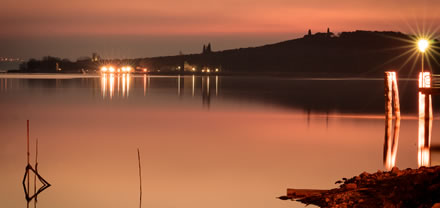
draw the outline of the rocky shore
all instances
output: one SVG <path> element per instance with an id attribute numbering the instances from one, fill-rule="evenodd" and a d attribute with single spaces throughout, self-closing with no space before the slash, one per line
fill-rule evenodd
<path id="1" fill-rule="evenodd" d="M 349 179 L 345 178 L 335 183 L 340 184 L 339 188 L 328 190 L 315 190 L 293 189 L 288 189 L 287 196 L 281 196 L 280 199 L 285 200 L 292 200 L 301 202 L 307 205 L 313 204 L 323 208 L 346 208 L 350 207 L 361 208 L 376 208 L 380 207 L 391 208 L 440 208 L 440 166 L 433 167 L 422 167 L 418 169 L 410 169 L 400 170 L 395 166 L 391 171 L 387 172 L 378 171 L 372 174 L 365 172 Z"/>

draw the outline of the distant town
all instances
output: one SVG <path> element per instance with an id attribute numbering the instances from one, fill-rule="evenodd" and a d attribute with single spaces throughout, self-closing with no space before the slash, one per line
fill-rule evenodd
<path id="1" fill-rule="evenodd" d="M 0 62 L 21 62 L 25 61 L 24 59 L 11 57 L 0 57 Z"/>

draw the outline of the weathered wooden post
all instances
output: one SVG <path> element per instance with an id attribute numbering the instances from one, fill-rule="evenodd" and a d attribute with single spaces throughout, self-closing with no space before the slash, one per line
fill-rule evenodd
<path id="1" fill-rule="evenodd" d="M 384 153 L 383 158 L 385 167 L 389 170 L 395 166 L 399 136 L 400 126 L 400 105 L 398 88 L 396 72 L 385 72 L 385 134 Z M 396 120 L 394 126 L 394 131 L 392 135 L 393 115 L 393 108 Z"/>

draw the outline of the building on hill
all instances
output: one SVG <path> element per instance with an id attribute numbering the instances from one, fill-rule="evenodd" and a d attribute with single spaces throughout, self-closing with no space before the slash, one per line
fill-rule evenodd
<path id="1" fill-rule="evenodd" d="M 101 59 L 99 55 L 97 54 L 99 53 L 92 53 L 92 62 L 96 62 L 100 60 Z"/>
<path id="2" fill-rule="evenodd" d="M 210 42 L 207 46 L 203 45 L 203 49 L 202 54 L 211 53 L 212 51 Z"/>
<path id="3" fill-rule="evenodd" d="M 327 31 L 326 33 L 320 32 L 313 34 L 312 33 L 311 29 L 308 30 L 308 34 L 303 36 L 305 37 L 303 38 L 309 38 L 318 39 L 329 38 L 334 37 L 334 33 L 331 32 L 329 27 L 328 29 L 327 27 Z"/>

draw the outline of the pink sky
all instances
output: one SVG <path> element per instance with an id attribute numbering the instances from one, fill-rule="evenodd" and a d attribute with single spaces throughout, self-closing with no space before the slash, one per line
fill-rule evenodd
<path id="1" fill-rule="evenodd" d="M 126 1 L 106 0 L 82 0 L 70 1 L 42 0 L 37 1 L 23 0 L 3 0 L 0 10 L 0 43 L 5 40 L 28 41 L 35 38 L 70 37 L 76 37 L 78 41 L 92 37 L 117 36 L 127 37 L 136 36 L 174 37 L 183 35 L 191 37 L 236 36 L 247 36 L 255 39 L 259 43 L 263 43 L 261 36 L 274 41 L 289 38 L 299 37 L 310 28 L 314 31 L 325 31 L 328 26 L 335 32 L 358 30 L 388 30 L 408 32 L 426 23 L 432 30 L 434 22 L 439 22 L 440 1 L 436 0 L 415 1 L 409 0 L 361 0 L 357 1 L 347 0 L 326 1 L 310 0 L 306 1 L 290 0 L 225 0 L 221 1 L 207 0 L 130 0 Z M 235 45 L 216 44 L 217 49 L 224 49 Z M 235 40 L 237 47 L 245 47 L 247 43 Z M 216 42 L 216 38 L 205 38 L 209 41 Z M 196 48 L 188 48 L 190 52 Z M 5 51 L 0 51 L 1 56 Z"/>

